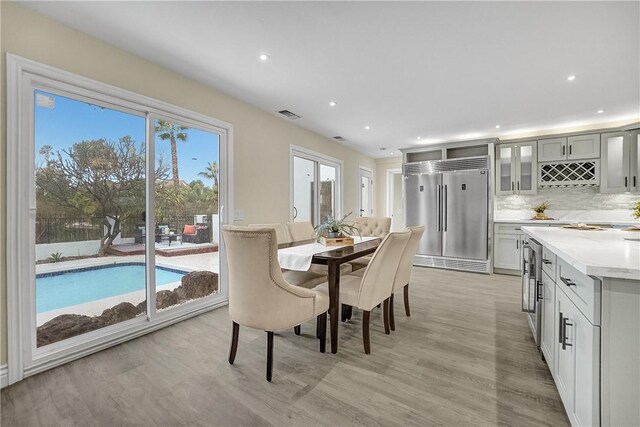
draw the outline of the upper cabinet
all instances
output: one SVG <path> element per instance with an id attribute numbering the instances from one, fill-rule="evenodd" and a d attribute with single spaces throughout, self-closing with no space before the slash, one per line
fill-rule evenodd
<path id="1" fill-rule="evenodd" d="M 632 132 L 626 131 L 614 132 L 601 135 L 601 158 L 602 166 L 600 190 L 603 193 L 636 192 L 640 191 L 640 134 L 637 130 Z"/>
<path id="2" fill-rule="evenodd" d="M 537 141 L 526 142 L 509 144 L 499 144 L 496 148 L 496 194 L 502 195 L 515 194 L 536 194 L 537 188 L 536 180 L 537 174 Z"/>
<path id="3" fill-rule="evenodd" d="M 585 135 L 565 137 L 551 138 L 538 141 L 538 162 L 555 162 L 569 160 L 592 159 L 600 157 L 600 134 L 591 134 Z"/>

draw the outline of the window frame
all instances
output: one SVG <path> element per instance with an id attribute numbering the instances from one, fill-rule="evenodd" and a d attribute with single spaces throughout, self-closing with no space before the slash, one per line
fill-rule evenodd
<path id="1" fill-rule="evenodd" d="M 337 219 L 342 217 L 343 197 L 343 170 L 344 162 L 341 160 L 309 149 L 291 144 L 290 147 L 290 168 L 289 166 L 290 196 L 289 221 L 294 222 L 294 177 L 294 157 L 302 158 L 314 162 L 314 178 L 315 186 L 314 197 L 315 197 L 313 218 L 319 220 L 319 209 L 320 165 L 332 167 L 336 168 L 336 183 L 335 188 L 336 192 L 335 199 L 335 210 L 334 215 Z M 313 224 L 315 227 L 319 224 Z"/>

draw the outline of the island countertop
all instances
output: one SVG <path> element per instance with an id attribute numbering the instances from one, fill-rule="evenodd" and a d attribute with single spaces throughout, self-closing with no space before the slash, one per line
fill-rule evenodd
<path id="1" fill-rule="evenodd" d="M 592 276 L 640 280 L 640 241 L 625 240 L 625 238 L 640 238 L 640 231 L 626 231 L 614 229 L 600 230 L 576 230 L 551 227 L 522 227 L 522 232 L 533 238 L 545 247 L 584 274 Z"/>

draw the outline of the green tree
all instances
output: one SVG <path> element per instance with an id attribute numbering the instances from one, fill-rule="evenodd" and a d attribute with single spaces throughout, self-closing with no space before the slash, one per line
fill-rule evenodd
<path id="1" fill-rule="evenodd" d="M 216 161 L 212 161 L 214 162 L 208 162 L 205 171 L 197 173 L 199 174 L 197 175 L 202 176 L 209 179 L 212 179 L 214 183 L 213 188 L 217 188 L 219 183 L 218 181 L 219 171 L 218 166 Z"/>
<path id="2" fill-rule="evenodd" d="M 94 216 L 101 219 L 106 231 L 100 242 L 99 255 L 103 256 L 120 232 L 123 221 L 132 218 L 138 218 L 144 210 L 145 202 L 145 176 L 146 170 L 144 144 L 138 144 L 129 136 L 123 136 L 117 143 L 103 139 L 85 140 L 74 144 L 67 150 L 58 151 L 56 156 L 43 167 L 36 169 L 36 183 L 38 196 L 65 209 L 74 211 L 87 216 Z M 160 161 L 155 171 L 156 180 L 166 179 L 168 168 Z"/>
<path id="3" fill-rule="evenodd" d="M 177 142 L 178 140 L 186 142 L 188 136 L 185 131 L 189 128 L 162 120 L 158 120 L 155 130 L 156 134 L 161 140 L 170 141 L 171 151 L 172 173 L 173 181 L 175 185 L 179 184 L 178 158 L 177 151 Z"/>

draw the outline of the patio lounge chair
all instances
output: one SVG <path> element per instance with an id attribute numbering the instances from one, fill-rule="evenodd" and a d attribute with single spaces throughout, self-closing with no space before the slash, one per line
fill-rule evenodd
<path id="1" fill-rule="evenodd" d="M 203 225 L 199 224 L 197 225 L 185 224 L 182 234 L 181 243 L 187 242 L 188 243 L 210 243 L 209 229 L 208 225 Z"/>

